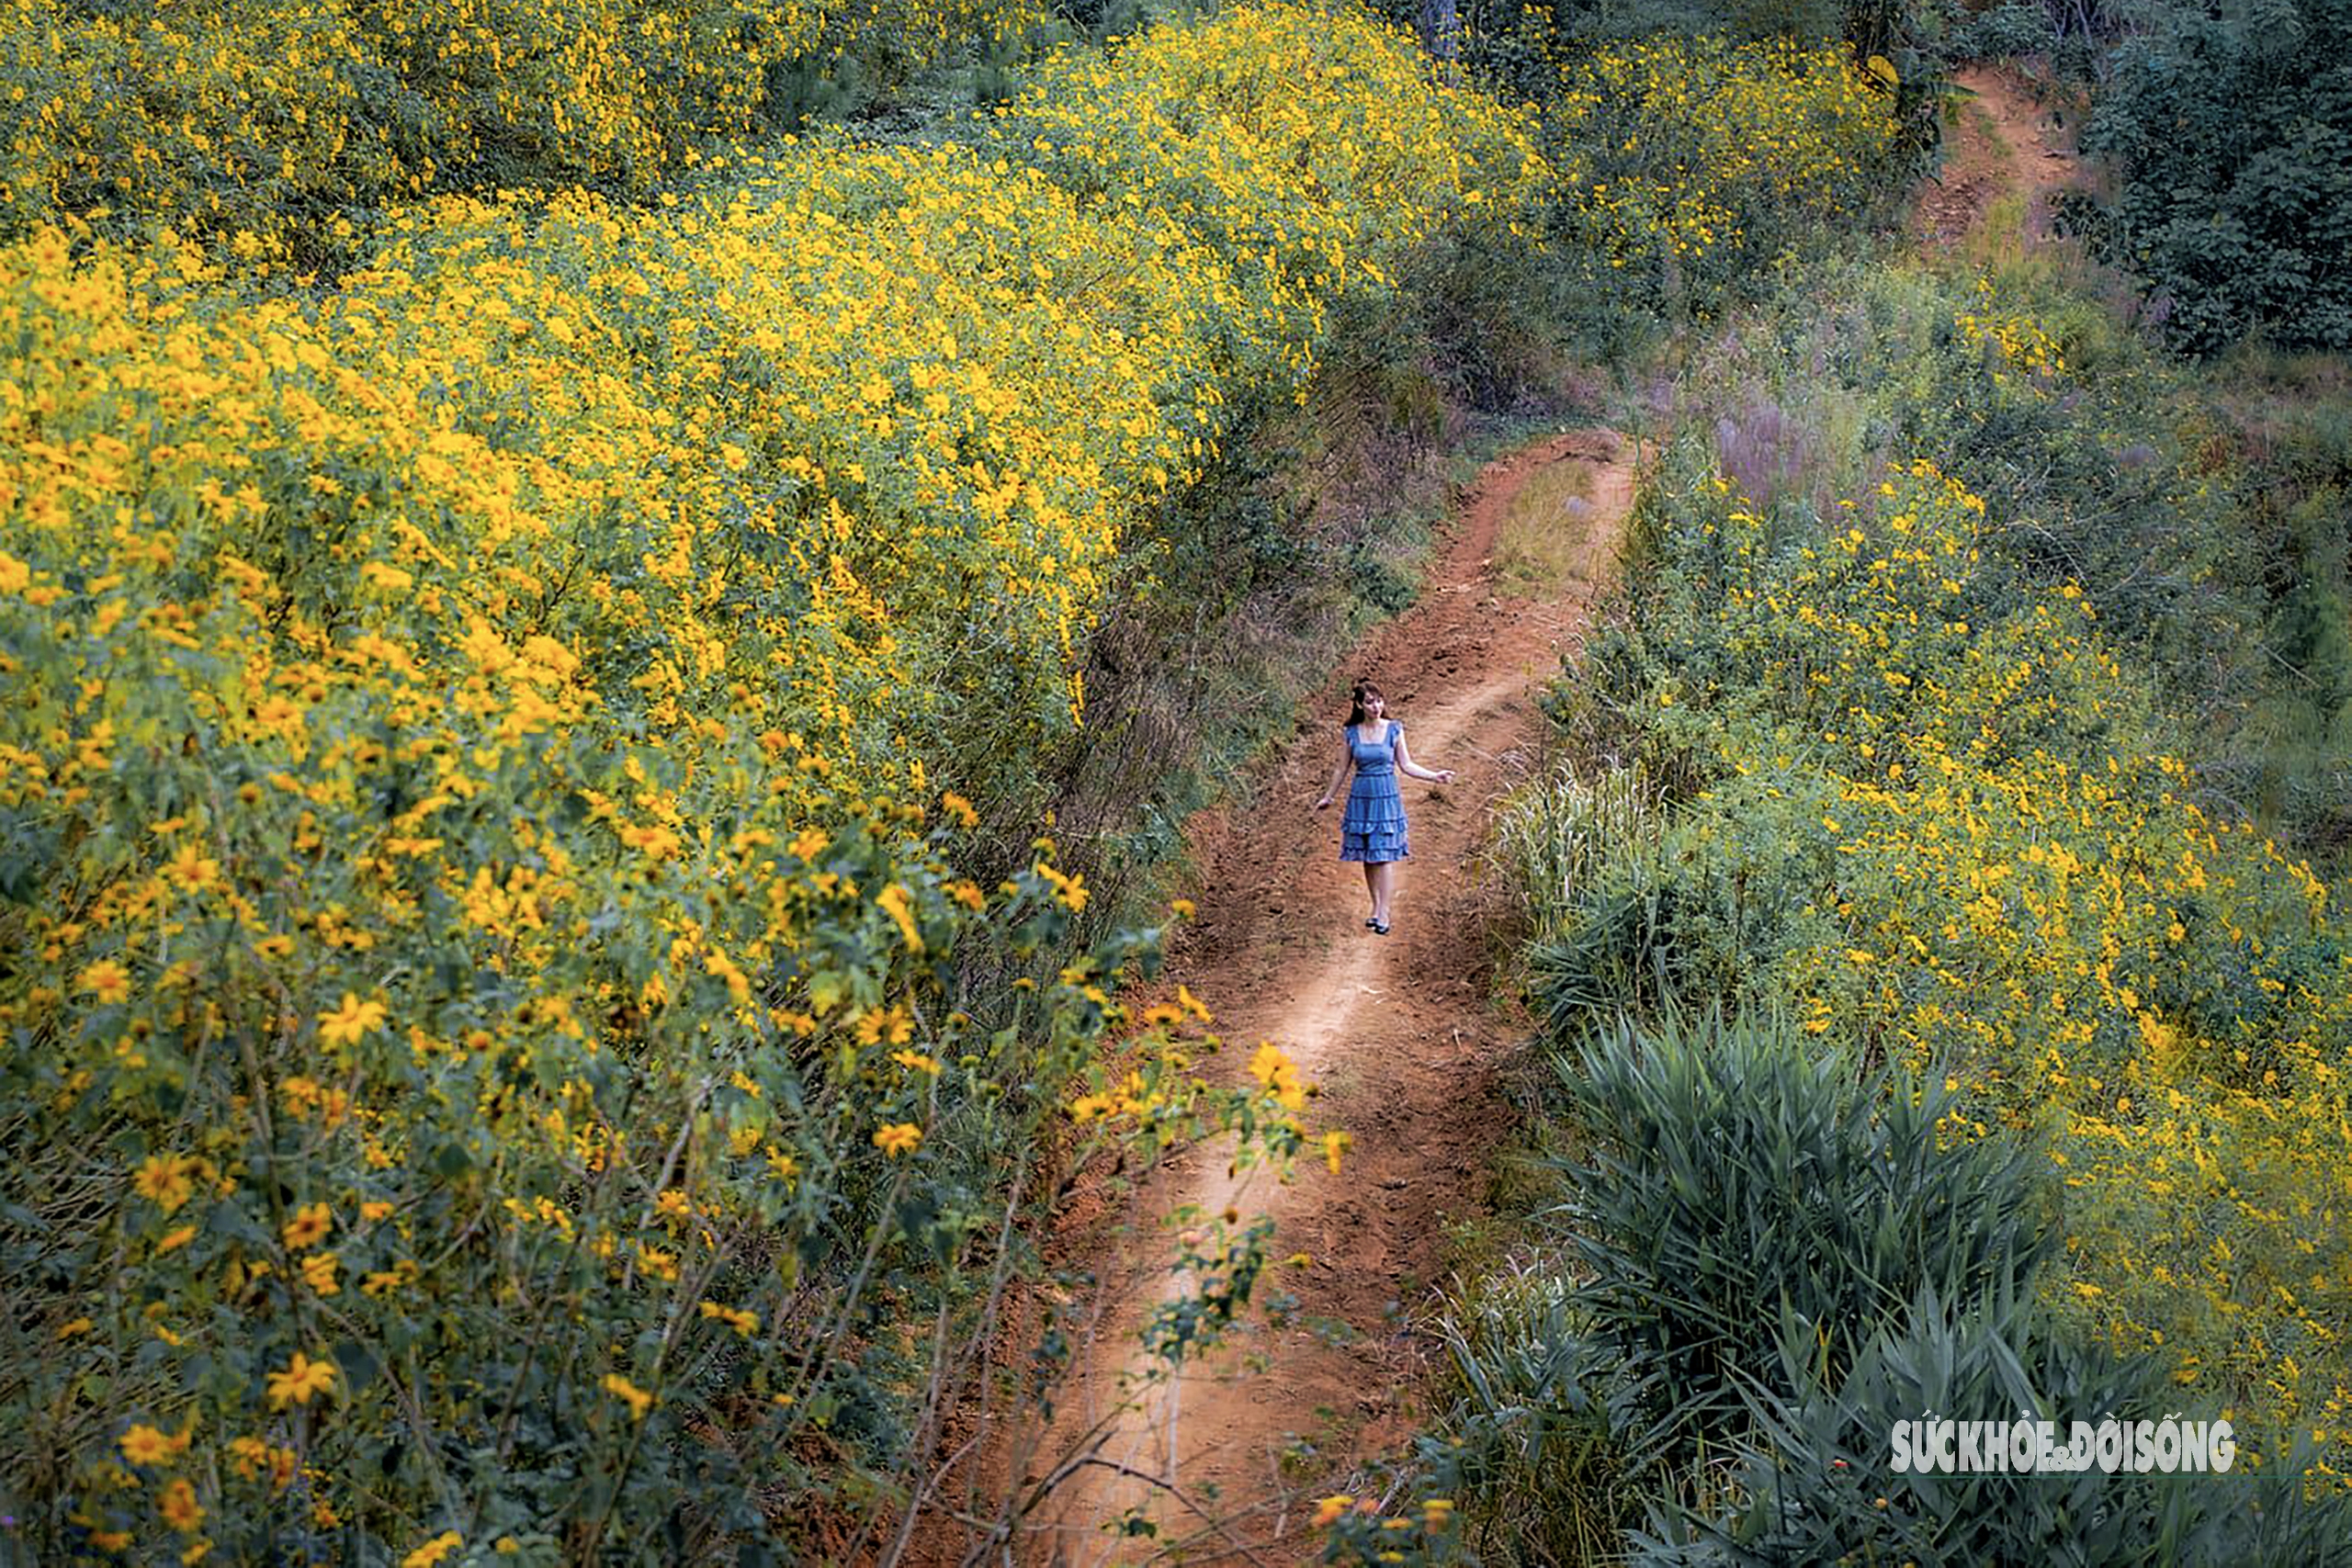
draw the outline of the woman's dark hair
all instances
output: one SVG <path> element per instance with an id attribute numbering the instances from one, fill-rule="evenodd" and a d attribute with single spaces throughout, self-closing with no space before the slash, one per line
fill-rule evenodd
<path id="1" fill-rule="evenodd" d="M 1361 726 L 1369 719 L 1363 705 L 1368 697 L 1380 699 L 1385 705 L 1385 695 L 1378 686 L 1368 679 L 1359 679 L 1354 684 L 1351 693 L 1351 713 L 1347 724 L 1351 727 Z"/>

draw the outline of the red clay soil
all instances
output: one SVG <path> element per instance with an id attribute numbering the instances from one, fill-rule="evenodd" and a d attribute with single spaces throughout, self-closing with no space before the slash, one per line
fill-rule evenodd
<path id="1" fill-rule="evenodd" d="M 1108 1416 L 1107 1436 L 1007 1541 L 956 1547 L 933 1534 L 919 1556 L 1041 1564 L 1300 1562 L 1319 1550 L 1308 1500 L 1413 1429 L 1429 1345 L 1408 1323 L 1443 1266 L 1445 1224 L 1481 1213 L 1489 1157 L 1507 1117 L 1496 1077 L 1523 1026 L 1493 1000 L 1478 855 L 1491 804 L 1527 773 L 1543 737 L 1534 694 L 1579 644 L 1597 592 L 1611 569 L 1634 479 L 1632 450 L 1609 432 L 1578 432 L 1543 440 L 1488 468 L 1453 518 L 1418 605 L 1335 661 L 1329 686 L 1291 742 L 1265 761 L 1248 809 L 1202 812 L 1187 827 L 1203 885 L 1197 920 L 1181 932 L 1170 968 L 1214 1010 L 1234 1074 L 1261 1039 L 1282 1043 L 1317 1089 L 1312 1125 L 1345 1127 L 1354 1140 L 1340 1175 L 1305 1159 L 1289 1185 L 1229 1174 L 1223 1142 L 1181 1154 L 1148 1189 L 1094 1269 L 1105 1284 L 1043 1455 L 1068 1453 L 1074 1435 Z M 1156 1220 L 1185 1204 L 1274 1218 L 1273 1257 L 1312 1259 L 1271 1270 L 1260 1289 L 1297 1297 L 1284 1327 L 1256 1325 L 1199 1368 L 1126 1408 L 1143 1316 L 1171 1291 L 1170 1242 Z M 1389 936 L 1364 929 L 1369 905 L 1361 869 L 1337 860 L 1340 808 L 1312 809 L 1340 755 L 1348 682 L 1364 673 L 1385 687 L 1419 765 L 1456 772 L 1450 788 L 1404 781 L 1414 856 L 1401 871 Z M 1499 527 L 1529 476 L 1560 462 L 1589 468 L 1589 501 L 1566 505 L 1557 525 L 1577 536 L 1568 581 L 1529 598 L 1499 586 L 1493 560 Z M 1109 1526 L 1138 1507 L 1157 1524 L 1155 1537 L 1120 1536 Z M 1312 1450 L 1283 1462 L 1302 1438 Z"/>
<path id="2" fill-rule="evenodd" d="M 1972 96 L 1947 121 L 1948 146 L 1944 165 L 1936 178 L 1922 186 L 1912 225 L 1923 246 L 1946 249 L 1969 240 L 1978 231 L 1992 203 L 2021 190 L 2027 198 L 2022 220 L 2028 243 L 2046 238 L 2051 230 L 2051 202 L 2055 191 L 2072 182 L 2077 170 L 2073 136 L 2057 123 L 2059 118 L 2033 85 L 2010 68 L 1979 65 L 1957 72 L 1955 81 Z"/>

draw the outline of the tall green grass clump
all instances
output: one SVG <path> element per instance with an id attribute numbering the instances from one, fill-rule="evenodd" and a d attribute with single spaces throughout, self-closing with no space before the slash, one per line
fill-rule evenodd
<path id="1" fill-rule="evenodd" d="M 2313 1562 L 2341 1561 L 2342 1506 L 2299 1506 L 2291 1471 L 2260 1487 L 2122 1477 L 1890 1476 L 1894 1423 L 1937 1413 L 1987 1419 L 2154 1418 L 2182 1403 L 2159 1368 L 2086 1341 L 2039 1299 L 2042 1269 L 2056 1247 L 2054 1186 L 2030 1140 L 2004 1134 L 1954 1143 L 1952 1090 L 1889 1067 L 1861 1074 L 1786 1022 L 1713 1013 L 1645 1026 L 1605 1025 L 1558 1056 L 1561 1114 L 1585 1151 L 1559 1166 L 1567 1199 L 1547 1220 L 1571 1269 L 1527 1269 L 1488 1285 L 1446 1328 L 1458 1385 L 1443 1459 L 1475 1500 L 1465 1540 L 1502 1561 L 1673 1563 L 1860 1561 L 2227 1562 L 2250 1543 L 2271 1542 Z"/>
<path id="2" fill-rule="evenodd" d="M 1572 1254 L 1590 1275 L 1580 1295 L 1608 1351 L 1649 1380 L 1657 1417 L 1701 1437 L 1724 1437 L 1739 1427 L 1741 1383 L 1770 1365 L 1779 1334 L 1798 1331 L 1832 1370 L 1849 1366 L 1870 1337 L 1924 1292 L 1953 1303 L 2014 1295 L 2048 1253 L 2048 1211 L 2030 1149 L 2017 1139 L 1991 1138 L 1944 1149 L 1936 1132 L 1953 1099 L 1938 1082 L 1914 1083 L 1884 1068 L 1860 1077 L 1838 1056 L 1811 1051 L 1794 1027 L 1712 1014 L 1699 1021 L 1608 1025 L 1558 1063 L 1571 1119 L 1585 1134 L 1582 1156 L 1563 1170 L 1572 1198 L 1559 1215 Z"/>

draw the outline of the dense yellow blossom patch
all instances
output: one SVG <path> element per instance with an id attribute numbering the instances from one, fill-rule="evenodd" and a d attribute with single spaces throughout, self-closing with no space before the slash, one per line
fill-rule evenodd
<path id="1" fill-rule="evenodd" d="M 1083 197 L 1179 213 L 1230 266 L 1252 310 L 1241 325 L 1250 345 L 1273 345 L 1290 375 L 1304 374 L 1329 307 L 1349 291 L 1385 292 L 1409 250 L 1445 225 L 1505 228 L 1530 240 L 1554 177 L 1534 146 L 1532 116 L 1510 113 L 1478 93 L 1430 93 L 1420 85 L 1421 62 L 1384 34 L 1336 13 L 1262 6 L 1232 13 L 1219 24 L 1220 51 L 1295 62 L 1283 73 L 1238 70 L 1174 29 L 1147 34 L 1113 56 L 1071 52 L 1041 71 L 995 123 L 1001 142 Z"/>
<path id="2" fill-rule="evenodd" d="M 10 157 L 0 196 L 0 231 L 98 210 L 246 233 L 254 244 L 319 239 L 303 231 L 327 213 L 348 239 L 345 207 L 411 197 L 456 183 L 588 178 L 643 189 L 694 156 L 703 141 L 752 130 L 769 70 L 818 45 L 829 20 L 818 6 L 713 0 L 192 0 L 117 8 L 8 0 L 0 17 L 0 134 Z"/>
<path id="3" fill-rule="evenodd" d="M 1950 1130 L 1962 1137 L 2007 1124 L 2045 1134 L 2064 1195 L 2066 1308 L 2121 1348 L 2163 1355 L 2189 1401 L 2234 1404 L 2243 1428 L 2316 1433 L 2336 1466 L 2352 1434 L 2352 1365 L 2343 1325 L 2352 1315 L 2352 949 L 2345 885 L 2331 885 L 2251 827 L 2211 817 L 2191 801 L 2188 769 L 2158 749 L 2143 680 L 2121 666 L 2076 587 L 2030 588 L 2011 581 L 1981 541 L 1983 502 L 1925 464 L 1817 535 L 1790 539 L 1719 479 L 1679 501 L 1692 532 L 1680 558 L 1706 618 L 1660 724 L 1714 746 L 1726 773 L 1690 824 L 1688 938 L 1736 959 L 1724 978 L 1758 1002 L 1793 1009 L 1805 1031 L 1952 1078 L 1969 1110 Z"/>
<path id="4" fill-rule="evenodd" d="M 1772 260 L 1783 248 L 1815 243 L 1838 218 L 1864 210 L 1878 194 L 1869 184 L 1885 167 L 1897 130 L 1886 85 L 1838 48 L 1804 48 L 1781 39 L 1746 42 L 1664 34 L 1605 47 L 1567 65 L 1556 118 L 1574 152 L 1561 171 L 1572 203 L 1620 266 L 1666 266 L 1693 292 L 1706 292 L 1747 265 Z"/>
<path id="5" fill-rule="evenodd" d="M 790 0 L 779 6 L 720 0 L 182 0 L 130 6 L 7 0 L 0 6 L 0 142 L 9 153 L 0 189 L 0 235 L 77 214 L 233 235 L 241 256 L 348 254 L 374 207 L 434 192 L 581 182 L 641 195 L 686 170 L 725 164 L 743 141 L 791 107 L 775 101 L 779 74 L 854 74 L 897 82 L 974 49 L 988 52 L 1039 31 L 1045 11 L 1025 0 Z"/>
<path id="6" fill-rule="evenodd" d="M 6 1330 L 10 1363 L 48 1369 L 6 1419 L 57 1459 L 36 1501 L 58 1539 L 240 1551 L 337 1553 L 348 1529 L 410 1544 L 561 1529 L 582 1555 L 619 1517 L 688 1515 L 713 1538 L 766 1529 L 752 1482 L 684 1430 L 723 1397 L 751 1455 L 822 1440 L 843 1406 L 902 1397 L 869 1293 L 917 1292 L 981 1232 L 1006 1153 L 1034 1158 L 1073 1082 L 1103 1091 L 1088 1134 L 1170 1142 L 1205 1117 L 1240 1126 L 1255 1158 L 1301 1147 L 1306 1086 L 1283 1062 L 1218 1100 L 1169 1041 L 1207 1015 L 1182 996 L 1111 1096 L 1093 1043 L 1129 1021 L 1112 993 L 1152 952 L 1142 933 L 1007 993 L 1004 1027 L 982 1029 L 947 988 L 962 942 L 1015 960 L 1054 951 L 1092 894 L 1045 842 L 989 894 L 950 863 L 982 808 L 1033 799 L 1039 747 L 1082 719 L 1078 657 L 1162 499 L 1216 458 L 1245 395 L 1285 394 L 1311 371 L 1331 301 L 1388 282 L 1414 243 L 1447 224 L 1507 223 L 1543 171 L 1514 116 L 1424 81 L 1411 41 L 1367 23 L 1272 6 L 1146 37 L 1105 69 L 1073 57 L 1051 79 L 1086 118 L 1056 132 L 1033 99 L 954 144 L 780 143 L 709 189 L 628 207 L 593 194 L 436 198 L 388 214 L 332 288 L 254 278 L 194 241 L 40 226 L 0 259 L 0 1079 L 13 1106 L 6 1193 L 47 1292 Z M 1162 157 L 1160 118 L 1191 101 L 1223 104 L 1216 182 L 1188 185 Z M 107 25 L 224 72 L 249 43 L 181 36 L 205 11 Z M 626 118 L 571 123 L 582 166 L 657 156 Z M 849 1438 L 821 1489 L 894 1453 L 879 1429 Z M 186 204 L 170 167 L 138 164 L 157 212 Z M 593 26 L 547 59 L 596 80 Z M 441 1467 L 444 1443 L 497 1455 L 460 1483 Z M 115 1484 L 126 1454 L 187 1491 Z M 452 39 L 488 15 L 462 5 L 433 14 Z M 623 73 L 610 101 L 669 114 Z M 1324 134 L 1396 118 L 1387 142 Z"/>

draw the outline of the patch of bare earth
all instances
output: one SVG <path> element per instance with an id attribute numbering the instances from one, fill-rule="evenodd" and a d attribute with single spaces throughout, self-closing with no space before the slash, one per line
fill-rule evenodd
<path id="1" fill-rule="evenodd" d="M 1976 237 L 1994 204 L 2015 193 L 2025 197 L 2020 218 L 2028 242 L 2050 233 L 2052 197 L 2075 179 L 2077 165 L 2072 135 L 2059 124 L 2062 116 L 2026 78 L 2008 67 L 1980 65 L 1960 70 L 1954 80 L 1971 95 L 1948 122 L 1946 159 L 1938 177 L 1923 185 L 1913 212 L 1913 229 L 1923 245 L 1931 249 L 1956 247 Z"/>

